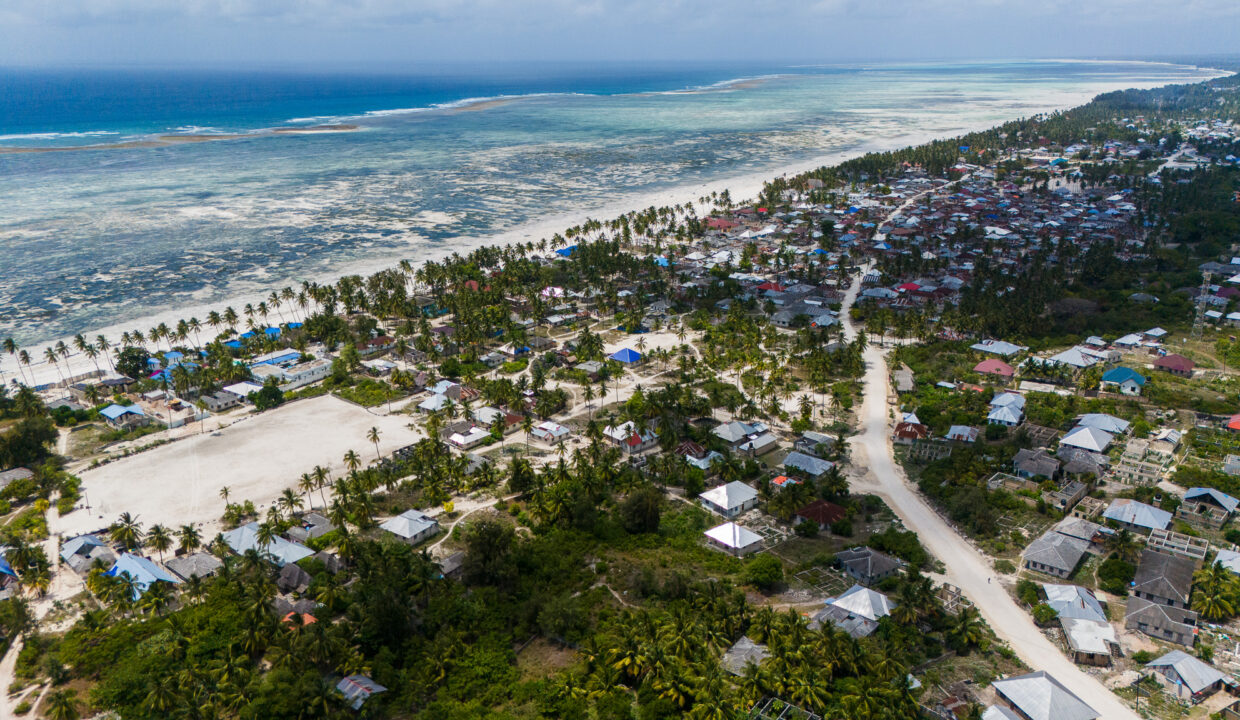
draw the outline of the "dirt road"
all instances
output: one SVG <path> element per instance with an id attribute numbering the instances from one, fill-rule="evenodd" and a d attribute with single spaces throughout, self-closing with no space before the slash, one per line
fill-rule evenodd
<path id="1" fill-rule="evenodd" d="M 864 476 L 852 482 L 855 491 L 878 495 L 888 504 L 908 529 L 914 531 L 929 551 L 946 565 L 946 578 L 962 590 L 1001 639 L 1007 642 L 1022 660 L 1035 670 L 1045 670 L 1096 710 L 1107 720 L 1136 720 L 1139 716 L 1099 681 L 1074 664 L 1038 630 L 1029 614 L 1019 607 L 997 580 L 988 581 L 995 573 L 991 560 L 980 553 L 944 521 L 909 482 L 902 468 L 895 462 L 890 441 L 889 375 L 884 351 L 871 345 L 865 352 L 864 399 L 860 414 L 861 432 L 850 440 L 855 465 L 867 469 Z M 847 338 L 856 337 L 847 313 L 859 289 L 859 283 L 850 288 L 842 314 Z"/>

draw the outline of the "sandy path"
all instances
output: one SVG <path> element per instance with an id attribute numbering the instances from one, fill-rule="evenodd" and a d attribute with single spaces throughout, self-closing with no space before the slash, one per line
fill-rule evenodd
<path id="1" fill-rule="evenodd" d="M 884 352 L 871 345 L 865 352 L 865 393 L 861 411 L 862 433 L 850 439 L 857 468 L 866 467 L 864 477 L 852 479 L 855 490 L 878 495 L 887 503 L 908 529 L 914 531 L 930 552 L 946 564 L 945 578 L 962 589 L 1000 639 L 1008 643 L 1021 659 L 1035 670 L 1045 670 L 1096 710 L 1107 720 L 1134 719 L 1140 717 L 1100 682 L 1070 661 L 1034 624 L 1030 615 L 1019 608 L 1000 582 L 988 582 L 994 574 L 992 562 L 952 529 L 909 482 L 902 468 L 895 462 L 890 441 L 888 370 Z M 849 291 L 843 313 L 846 335 L 851 338 L 857 334 L 846 314 L 859 290 L 859 280 Z"/>
<path id="2" fill-rule="evenodd" d="M 214 535 L 224 504 L 219 494 L 222 487 L 229 486 L 231 501 L 252 500 L 261 511 L 287 488 L 295 488 L 299 477 L 319 464 L 332 470 L 334 477 L 344 473 L 343 455 L 354 449 L 366 465 L 375 459 L 375 447 L 365 439 L 370 427 L 380 428 L 380 452 L 387 453 L 416 441 L 422 434 L 407 427 L 410 417 L 398 415 L 380 416 L 330 395 L 295 402 L 257 415 L 213 433 L 197 435 L 80 473 L 90 509 L 79 509 L 50 524 L 53 531 L 67 537 L 96 530 L 114 521 L 121 512 L 131 512 L 147 527 L 156 522 L 175 527 L 186 523 L 202 523 L 208 531 L 204 535 Z"/>

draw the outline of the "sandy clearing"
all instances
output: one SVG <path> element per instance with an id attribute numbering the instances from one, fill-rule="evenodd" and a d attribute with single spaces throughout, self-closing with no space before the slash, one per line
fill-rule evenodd
<path id="1" fill-rule="evenodd" d="M 330 468 L 336 476 L 345 471 L 342 458 L 349 449 L 355 450 L 366 464 L 375 459 L 375 449 L 365 437 L 371 427 L 380 428 L 380 450 L 385 454 L 416 441 L 422 434 L 407 427 L 410 419 L 403 415 L 379 416 L 330 395 L 292 403 L 250 418 L 211 434 L 199 435 L 144 452 L 80 474 L 91 510 L 79 509 L 57 520 L 51 530 L 67 537 L 95 530 L 112 522 L 123 511 L 136 515 L 145 525 L 202 523 L 214 531 L 224 505 L 218 493 L 223 486 L 229 486 L 232 501 L 250 499 L 263 510 L 287 487 L 295 488 L 298 477 L 318 465 Z"/>

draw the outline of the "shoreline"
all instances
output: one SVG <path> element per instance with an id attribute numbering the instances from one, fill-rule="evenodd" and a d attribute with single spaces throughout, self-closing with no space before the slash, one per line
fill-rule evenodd
<path id="1" fill-rule="evenodd" d="M 338 265 L 329 272 L 314 272 L 300 276 L 272 274 L 272 283 L 256 288 L 228 292 L 218 300 L 169 307 L 81 334 L 91 341 L 102 333 L 115 345 L 121 333 L 137 328 L 143 331 L 161 323 L 175 325 L 178 320 L 195 317 L 204 322 L 207 312 L 231 306 L 235 308 L 265 300 L 272 291 L 287 286 L 298 287 L 303 280 L 325 284 L 349 275 L 368 275 L 394 267 L 401 259 L 409 259 L 415 268 L 457 254 L 465 255 L 480 247 L 507 245 L 542 240 L 590 218 L 607 220 L 641 208 L 691 204 L 700 210 L 698 198 L 727 190 L 736 203 L 755 197 L 767 181 L 836 164 L 873 152 L 884 152 L 987 129 L 1015 118 L 968 123 L 946 130 L 896 135 L 863 143 L 854 147 L 799 160 L 773 163 L 760 169 L 709 180 L 687 182 L 651 191 L 620 194 L 614 201 L 560 213 L 485 235 L 461 236 L 433 248 L 420 248 L 418 258 L 403 257 L 400 251 L 391 251 Z M 45 349 L 63 341 L 73 353 L 60 363 L 66 378 L 95 370 L 94 363 L 72 347 L 72 334 L 23 346 L 37 361 L 21 368 L 35 385 L 60 382 L 60 372 L 41 358 Z M 1081 92 L 1069 102 L 1040 109 L 1030 115 L 1058 112 L 1084 105 L 1098 95 L 1124 88 L 1162 87 L 1168 83 L 1119 84 Z M 0 368 L 7 377 L 20 378 L 16 362 L 6 354 L 0 356 Z M 348 132 L 352 130 L 329 130 L 333 132 Z M 1219 70 L 1219 77 L 1229 74 Z"/>

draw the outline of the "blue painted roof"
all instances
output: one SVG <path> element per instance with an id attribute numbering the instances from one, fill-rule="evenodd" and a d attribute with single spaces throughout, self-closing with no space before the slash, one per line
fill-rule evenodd
<path id="1" fill-rule="evenodd" d="M 223 345 L 230 348 L 235 349 L 242 349 L 242 343 L 238 340 L 230 340 L 224 342 Z"/>
<path id="2" fill-rule="evenodd" d="M 255 333 L 252 331 L 248 331 L 243 333 L 239 336 L 242 340 L 249 339 L 255 337 Z"/>
<path id="3" fill-rule="evenodd" d="M 623 363 L 632 363 L 637 362 L 642 358 L 641 354 L 636 351 L 629 348 L 623 348 L 610 356 L 610 358 Z"/>
<path id="4" fill-rule="evenodd" d="M 1211 488 L 1196 487 L 1187 491 L 1184 497 L 1185 501 L 1206 497 L 1210 498 L 1217 504 L 1229 513 L 1234 512 L 1240 504 L 1240 500 L 1218 490 Z"/>
<path id="5" fill-rule="evenodd" d="M 8 561 L 2 556 L 0 556 L 0 574 L 6 574 L 16 578 L 16 573 Z"/>
<path id="6" fill-rule="evenodd" d="M 275 337 L 280 336 L 281 332 L 280 328 L 276 327 L 268 327 L 263 331 L 270 337 Z"/>
<path id="7" fill-rule="evenodd" d="M 148 559 L 125 552 L 105 575 L 113 578 L 123 574 L 132 578 L 135 584 L 135 598 L 144 593 L 154 582 L 161 581 L 175 583 L 180 583 L 177 579 Z"/>
<path id="8" fill-rule="evenodd" d="M 169 351 L 164 354 L 165 360 L 174 360 L 179 359 L 184 357 L 184 354 L 179 351 L 172 350 L 174 351 Z"/>
<path id="9" fill-rule="evenodd" d="M 1139 386 L 1145 386 L 1146 378 L 1131 368 L 1120 366 L 1110 370 L 1103 374 L 1102 381 L 1117 384 L 1125 382 L 1131 379 Z"/>
<path id="10" fill-rule="evenodd" d="M 556 250 L 556 254 L 566 258 L 570 257 L 577 248 L 577 245 L 573 245 L 562 249 Z"/>
<path id="11" fill-rule="evenodd" d="M 114 420 L 126 414 L 135 414 L 140 416 L 144 416 L 144 412 L 137 406 L 124 406 L 113 404 L 99 411 L 101 415 L 110 420 Z"/>
<path id="12" fill-rule="evenodd" d="M 289 322 L 286 326 L 290 329 L 298 329 L 304 326 L 302 322 Z"/>

